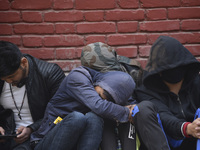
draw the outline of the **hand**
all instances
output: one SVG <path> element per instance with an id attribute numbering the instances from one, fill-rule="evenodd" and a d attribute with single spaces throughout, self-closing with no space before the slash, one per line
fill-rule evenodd
<path id="1" fill-rule="evenodd" d="M 125 107 L 129 108 L 129 123 L 130 121 L 133 125 L 133 123 L 132 111 L 136 105 L 128 105 Z"/>
<path id="2" fill-rule="evenodd" d="M 187 134 L 196 138 L 200 139 L 200 118 L 195 119 L 192 123 L 191 123 L 187 125 L 186 132 Z"/>
<path id="3" fill-rule="evenodd" d="M 23 143 L 24 142 L 29 138 L 31 133 L 32 133 L 32 129 L 28 127 L 20 126 L 17 130 L 16 134 L 18 134 L 16 138 L 15 139 L 16 143 Z"/>
<path id="4" fill-rule="evenodd" d="M 1 127 L 0 128 L 0 134 L 3 135 L 5 134 L 5 130 Z"/>
<path id="5" fill-rule="evenodd" d="M 0 134 L 3 135 L 5 134 L 5 130 L 1 127 L 0 128 Z M 6 142 L 5 141 L 4 139 L 0 139 L 0 143 L 2 142 Z"/>

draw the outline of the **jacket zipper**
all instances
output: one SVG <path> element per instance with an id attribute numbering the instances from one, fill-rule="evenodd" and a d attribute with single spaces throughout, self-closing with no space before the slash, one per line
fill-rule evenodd
<path id="1" fill-rule="evenodd" d="M 178 95 L 177 101 L 179 102 L 180 106 L 181 112 L 184 118 L 186 118 L 185 114 L 183 110 L 181 101 L 180 100 L 179 96 Z"/>

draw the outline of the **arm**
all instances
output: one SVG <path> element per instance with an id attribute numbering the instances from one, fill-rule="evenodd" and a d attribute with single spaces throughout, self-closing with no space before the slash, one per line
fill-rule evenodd
<path id="1" fill-rule="evenodd" d="M 42 92 L 46 93 L 42 95 L 39 95 L 40 92 L 35 92 L 38 94 L 36 95 L 32 95 L 34 96 L 30 97 L 34 103 L 33 105 L 35 105 L 33 109 L 38 107 L 41 110 L 38 112 L 42 112 L 41 109 L 45 111 L 46 105 L 53 96 L 57 90 L 60 85 L 60 84 L 65 77 L 65 75 L 61 68 L 56 64 L 50 64 L 45 62 L 40 62 L 42 67 L 40 67 L 40 74 L 42 74 L 42 78 L 37 78 L 39 79 L 41 79 L 37 81 L 43 83 L 42 89 L 41 90 L 43 90 Z M 42 113 L 40 113 L 40 117 L 37 117 L 37 120 L 35 119 L 34 123 L 28 126 L 29 127 L 34 131 L 36 131 L 39 127 L 41 123 L 41 118 L 43 117 Z M 37 106 L 40 102 L 40 105 L 42 100 L 43 102 L 42 106 Z M 34 89 L 36 90 L 40 90 L 40 89 Z M 39 88 L 38 85 L 37 87 Z"/>
<path id="2" fill-rule="evenodd" d="M 92 111 L 101 116 L 107 118 L 121 122 L 128 122 L 129 110 L 127 107 L 124 107 L 102 99 L 95 90 L 93 84 L 91 80 L 82 73 L 77 71 L 75 71 L 68 75 L 67 85 L 68 89 L 68 91 L 73 98 L 80 102 L 84 105 L 91 109 Z"/>
<path id="3" fill-rule="evenodd" d="M 137 100 L 142 101 L 146 100 L 149 101 L 153 102 L 153 103 L 157 108 L 157 110 L 160 116 L 162 123 L 163 126 L 166 134 L 175 139 L 181 139 L 184 137 L 182 133 L 182 126 L 185 121 L 186 120 L 180 119 L 179 119 L 172 114 L 167 105 L 163 102 L 162 101 L 163 98 L 154 92 L 151 92 L 153 91 L 147 89 L 143 86 L 142 86 L 135 91 Z"/>
<path id="4" fill-rule="evenodd" d="M 59 88 L 60 84 L 65 77 L 65 75 L 62 69 L 56 64 L 52 64 L 51 68 L 49 68 L 48 75 L 46 78 L 46 83 L 49 91 L 50 97 L 54 97 L 53 96 L 57 90 Z"/>

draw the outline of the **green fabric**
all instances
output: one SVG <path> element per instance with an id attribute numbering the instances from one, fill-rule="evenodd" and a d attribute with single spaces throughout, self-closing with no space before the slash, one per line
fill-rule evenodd
<path id="1" fill-rule="evenodd" d="M 88 45 L 83 48 L 81 56 L 81 62 L 83 66 L 86 66 L 90 68 L 94 69 L 98 71 L 104 72 L 108 71 L 113 70 L 123 71 L 123 69 L 122 65 L 118 62 L 117 57 L 116 51 L 109 46 L 103 43 L 99 42 L 95 43 L 93 43 Z"/>
<path id="2" fill-rule="evenodd" d="M 136 134 L 136 150 L 139 150 L 141 144 L 137 133 Z"/>
<path id="3" fill-rule="evenodd" d="M 95 43 L 92 43 L 86 46 L 82 49 L 81 58 L 81 64 L 84 66 L 86 66 L 99 71 L 103 72 L 111 70 L 113 70 L 126 71 L 121 63 L 127 64 L 128 65 L 132 65 L 140 67 L 140 66 L 139 62 L 134 59 L 131 59 L 127 57 L 117 55 L 116 51 L 112 48 L 106 44 L 99 42 Z"/>

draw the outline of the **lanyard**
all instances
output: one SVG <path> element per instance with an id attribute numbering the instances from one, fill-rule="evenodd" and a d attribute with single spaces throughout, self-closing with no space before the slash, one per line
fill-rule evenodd
<path id="1" fill-rule="evenodd" d="M 18 116 L 20 119 L 21 120 L 22 120 L 21 113 L 22 108 L 24 103 L 26 92 L 26 88 L 24 94 L 22 101 L 21 106 L 19 109 L 17 106 L 13 93 L 11 86 L 11 84 L 9 84 L 10 86 L 10 90 L 13 101 L 15 106 L 18 111 Z"/>

